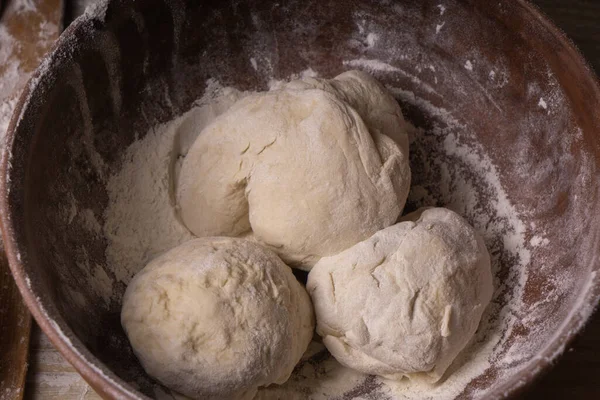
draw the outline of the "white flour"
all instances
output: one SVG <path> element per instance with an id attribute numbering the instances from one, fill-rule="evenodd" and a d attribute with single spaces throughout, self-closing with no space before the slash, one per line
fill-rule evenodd
<path id="1" fill-rule="evenodd" d="M 429 163 L 436 169 L 438 189 L 417 184 L 412 188 L 410 201 L 416 205 L 445 205 L 469 219 L 485 238 L 492 255 L 494 272 L 499 273 L 499 255 L 506 251 L 519 266 L 511 269 L 511 273 L 501 281 L 497 276 L 494 283 L 496 289 L 496 300 L 487 310 L 476 337 L 450 368 L 451 373 L 443 383 L 433 386 L 404 380 L 400 382 L 382 382 L 379 378 L 367 377 L 343 367 L 331 358 L 320 343 L 314 342 L 286 385 L 263 389 L 259 394 L 258 399 L 274 399 L 296 393 L 297 398 L 305 398 L 309 392 L 312 399 L 324 399 L 349 393 L 358 388 L 367 391 L 375 391 L 383 398 L 406 399 L 420 399 L 429 397 L 439 399 L 453 399 L 461 393 L 472 379 L 484 373 L 490 366 L 493 359 L 499 357 L 500 345 L 511 329 L 515 318 L 508 309 L 519 309 L 521 292 L 527 279 L 526 267 L 530 258 L 530 248 L 545 245 L 549 242 L 543 239 L 527 239 L 527 228 L 510 202 L 500 182 L 494 165 L 476 145 L 463 143 L 459 133 L 465 129 L 449 112 L 430 103 L 405 90 L 389 87 L 390 91 L 402 102 L 409 103 L 426 110 L 444 123 L 429 132 L 415 129 L 412 133 L 412 162 L 421 165 Z M 215 115 L 209 101 L 226 92 L 212 79 L 207 84 L 207 93 L 196 108 L 179 118 L 152 130 L 128 149 L 122 170 L 110 179 L 108 186 L 110 203 L 105 215 L 104 232 L 109 241 L 107 256 L 108 262 L 117 279 L 125 283 L 151 258 L 193 237 L 178 220 L 173 206 L 170 176 L 173 159 L 173 148 L 182 143 L 178 152 L 183 154 L 194 138 L 185 135 L 199 130 L 186 129 L 192 121 L 202 126 Z M 379 60 L 362 60 L 347 65 L 376 71 L 399 72 Z M 316 71 L 309 69 L 293 76 L 314 76 Z M 279 87 L 281 81 L 270 81 L 270 87 Z M 432 149 L 440 153 L 431 154 Z"/>
<path id="2" fill-rule="evenodd" d="M 48 49 L 58 35 L 59 27 L 54 23 L 48 20 L 47 15 L 37 9 L 37 2 L 30 0 L 14 0 L 9 2 L 1 1 L 4 8 L 2 22 L 0 26 L 0 163 L 4 156 L 5 141 L 8 128 L 12 115 L 17 103 L 19 94 L 32 73 L 36 65 L 24 65 L 22 58 L 23 46 L 13 34 L 18 36 L 23 34 L 18 30 L 29 31 L 37 36 L 37 43 L 31 45 L 31 49 L 37 52 L 43 52 Z M 8 400 L 22 397 L 22 387 L 11 387 L 6 383 L 0 381 L 0 387 L 4 388 L 0 394 L 0 400 Z M 14 23 L 17 18 L 31 17 L 31 20 L 39 21 L 39 26 L 23 28 Z M 0 237 L 0 252 L 4 253 L 3 241 Z M 29 331 L 26 336 L 20 338 L 21 343 L 29 338 Z M 24 321 L 23 317 L 19 317 L 18 325 L 21 326 Z M 36 54 L 30 54 L 31 61 L 35 61 Z M 13 21 L 12 25 L 7 24 L 9 20 Z M 8 288 L 3 286 L 0 290 L 4 290 Z M 5 323 L 2 317 L 0 323 Z"/>
<path id="3" fill-rule="evenodd" d="M 121 172 L 110 179 L 107 186 L 110 201 L 105 216 L 104 234 L 109 242 L 106 254 L 109 267 L 114 273 L 117 280 L 126 283 L 151 259 L 164 252 L 191 238 L 191 234 L 178 222 L 171 200 L 170 165 L 172 161 L 172 151 L 178 124 L 183 119 L 179 119 L 168 125 L 159 127 L 148 133 L 144 139 L 133 144 L 127 151 Z"/>
<path id="4" fill-rule="evenodd" d="M 503 57 L 488 61 L 474 47 L 453 66 L 424 50 L 412 32 L 398 38 L 367 15 L 355 14 L 356 28 L 349 42 L 361 45 L 335 68 L 363 69 L 378 77 L 392 77 L 390 90 L 402 104 L 422 111 L 428 120 L 412 133 L 411 161 L 418 171 L 409 199 L 411 206 L 445 205 L 466 217 L 485 238 L 493 260 L 496 293 L 472 342 L 451 367 L 446 379 L 435 387 L 408 381 L 386 382 L 351 371 L 335 362 L 316 338 L 287 384 L 261 390 L 258 399 L 323 399 L 327 398 L 364 399 L 443 399 L 485 397 L 486 393 L 537 359 L 552 360 L 563 348 L 549 354 L 539 355 L 563 330 L 562 320 L 575 321 L 568 328 L 577 330 L 591 313 L 593 306 L 579 307 L 572 299 L 584 300 L 583 295 L 566 293 L 575 287 L 586 295 L 588 288 L 578 283 L 569 269 L 548 278 L 538 298 L 528 300 L 527 284 L 537 272 L 527 267 L 534 262 L 542 269 L 550 251 L 545 250 L 557 241 L 546 228 L 529 221 L 538 213 L 552 209 L 557 199 L 539 196 L 537 209 L 520 209 L 512 203 L 505 185 L 512 177 L 501 176 L 490 156 L 477 142 L 477 134 L 461 122 L 458 104 L 444 104 L 443 88 L 453 88 L 466 105 L 482 104 L 481 110 L 505 113 L 496 100 L 513 77 Z M 121 287 L 153 257 L 191 238 L 190 233 L 179 223 L 173 205 L 172 178 L 176 177 L 179 156 L 184 154 L 204 124 L 224 109 L 228 102 L 213 104 L 214 99 L 236 95 L 234 90 L 224 89 L 215 80 L 208 80 L 205 95 L 194 109 L 169 123 L 156 127 L 129 147 L 123 158 L 121 171 L 108 178 L 109 205 L 103 217 L 67 198 L 63 212 L 64 222 L 81 226 L 97 237 L 105 237 L 107 241 L 107 265 L 90 265 L 84 250 L 80 268 L 89 272 L 89 281 L 101 302 L 114 304 L 116 287 Z M 531 168 L 524 150 L 536 147 L 530 143 L 512 147 L 510 157 L 524 162 L 525 168 L 516 172 L 541 186 L 550 181 L 556 168 L 568 166 L 572 152 L 565 150 L 580 140 L 582 133 L 563 130 L 570 112 L 565 112 L 566 100 L 555 77 L 548 71 L 548 82 L 523 81 L 527 100 L 536 107 L 518 127 L 522 132 L 536 132 L 556 148 L 556 153 L 546 157 Z M 25 82 L 30 72 L 9 59 L 16 46 L 10 32 L 0 27 L 0 69 L 9 79 L 0 82 L 0 145 L 16 100 L 15 96 L 1 97 Z M 452 5 L 438 4 L 435 18 L 423 30 L 436 43 L 452 42 L 452 34 L 459 28 Z M 248 63 L 257 74 L 273 76 L 278 61 L 258 48 L 248 56 Z M 74 335 L 67 327 L 52 322 L 64 343 L 85 360 L 90 358 L 73 345 Z M 55 25 L 48 23 L 40 25 L 40 40 L 51 40 Z M 33 12 L 35 1 L 15 0 L 19 12 Z M 304 65 L 305 70 L 290 77 L 317 76 L 319 67 Z M 105 3 L 88 8 L 87 14 L 103 19 Z M 586 221 L 585 211 L 569 210 L 570 221 Z M 573 243 L 581 232 L 560 232 L 566 243 Z M 575 309 L 568 316 L 554 311 L 564 304 Z M 593 177 L 581 173 L 576 179 L 581 188 Z M 97 360 L 87 362 L 97 373 L 104 375 Z M 72 300 L 83 306 L 87 300 L 75 293 Z M 87 145 L 91 156 L 96 151 L 91 140 Z M 402 12 L 401 7 L 395 4 L 389 12 Z M 582 157 L 578 162 L 584 165 L 593 161 Z M 480 386 L 471 386 L 472 379 L 479 380 Z M 277 87 L 279 81 L 271 80 L 270 87 Z M 559 180 L 552 185 L 568 186 Z M 113 375 L 105 377 L 116 385 Z M 537 136 L 528 133 L 523 140 Z M 592 285 L 594 276 L 589 276 L 588 284 Z M 95 166 L 104 172 L 101 162 Z M 48 61 L 41 68 L 48 69 Z M 38 298 L 39 308 L 45 312 Z"/>
<path id="5" fill-rule="evenodd" d="M 17 97 L 15 96 L 11 98 L 4 101 L 0 102 L 0 152 L 3 150 L 4 146 L 5 135 L 7 131 L 14 108 L 16 105 Z M 2 157 L 0 153 L 0 158 Z"/>
<path id="6" fill-rule="evenodd" d="M 22 46 L 19 42 L 18 35 L 24 35 L 18 31 L 19 27 L 15 28 L 15 24 L 9 25 L 5 23 L 11 19 L 15 20 L 24 16 L 41 21 L 37 29 L 26 29 L 37 35 L 36 51 L 42 52 L 50 48 L 59 33 L 59 25 L 48 19 L 48 15 L 37 9 L 36 1 L 28 0 L 15 0 L 4 5 L 4 11 L 3 22 L 0 26 L 0 162 L 4 155 L 5 138 L 10 121 L 21 91 L 37 66 L 36 64 L 23 63 Z M 30 61 L 35 60 L 33 54 Z M 18 36 L 14 38 L 13 33 Z"/>
<path id="7" fill-rule="evenodd" d="M 197 102 L 197 106 L 179 118 L 150 130 L 146 136 L 131 145 L 126 152 L 121 171 L 109 179 L 107 189 L 109 196 L 109 204 L 105 214 L 104 234 L 109 243 L 106 253 L 109 269 L 114 273 L 117 280 L 127 284 L 132 277 L 152 259 L 164 252 L 194 237 L 179 220 L 174 205 L 173 181 L 175 181 L 180 159 L 186 152 L 204 126 L 227 108 L 243 94 L 232 89 L 223 89 L 214 81 L 208 80 L 205 96 Z"/>

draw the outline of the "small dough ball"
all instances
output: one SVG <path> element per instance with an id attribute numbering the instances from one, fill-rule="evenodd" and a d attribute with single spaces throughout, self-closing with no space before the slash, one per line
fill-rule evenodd
<path id="1" fill-rule="evenodd" d="M 196 236 L 240 236 L 252 232 L 252 237 L 270 248 L 289 264 L 307 270 L 321 257 L 335 254 L 367 238 L 377 231 L 395 223 L 405 204 L 410 184 L 407 142 L 399 144 L 385 133 L 401 138 L 406 136 L 405 127 L 398 104 L 367 74 L 341 74 L 344 80 L 334 86 L 326 81 L 314 81 L 291 83 L 279 90 L 255 94 L 242 99 L 203 130 L 184 159 L 177 188 L 177 200 L 183 222 Z M 381 99 L 389 97 L 393 104 Z"/>
<path id="2" fill-rule="evenodd" d="M 125 293 L 121 315 L 121 322 L 135 352 L 146 372 L 170 388 L 192 398 L 213 399 L 251 399 L 259 387 L 286 381 L 311 340 L 314 326 L 314 317 L 309 297 L 304 288 L 297 282 L 290 269 L 274 253 L 248 240 L 232 238 L 202 238 L 187 242 L 156 258 L 134 277 Z"/>
<path id="3" fill-rule="evenodd" d="M 421 378 L 431 382 L 439 380 L 457 355 L 467 344 L 476 331 L 483 312 L 491 299 L 493 291 L 490 258 L 483 241 L 466 221 L 456 213 L 443 208 L 422 209 L 407 216 L 405 221 L 378 232 L 370 238 L 337 255 L 321 259 L 309 273 L 307 288 L 313 301 L 317 318 L 317 333 L 323 337 L 324 344 L 341 364 L 364 373 L 378 375 L 391 379 L 399 379 L 404 376 Z"/>

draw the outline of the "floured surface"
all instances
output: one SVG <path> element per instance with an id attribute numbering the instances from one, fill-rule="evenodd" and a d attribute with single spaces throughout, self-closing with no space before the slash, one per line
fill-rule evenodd
<path id="1" fill-rule="evenodd" d="M 9 2 L 0 20 L 0 150 L 4 149 L 4 137 L 20 92 L 40 61 L 42 56 L 47 52 L 58 36 L 61 13 L 61 0 L 15 0 Z M 30 43 L 35 45 L 26 45 Z"/>
<path id="2" fill-rule="evenodd" d="M 29 362 L 30 366 L 27 377 L 27 384 L 26 389 L 29 398 L 37 398 L 45 400 L 100 400 L 101 398 L 81 377 L 77 371 L 69 364 L 38 327 L 34 326 L 32 330 L 31 343 L 30 347 L 31 355 Z"/>
<path id="3" fill-rule="evenodd" d="M 109 196 L 109 205 L 106 211 L 103 232 L 109 242 L 107 249 L 107 262 L 117 281 L 127 284 L 133 276 L 150 261 L 159 255 L 194 237 L 180 221 L 175 208 L 174 180 L 182 159 L 193 142 L 197 133 L 244 94 L 233 89 L 224 89 L 209 80 L 205 95 L 192 110 L 175 120 L 150 130 L 143 138 L 135 143 L 128 149 L 121 171 L 109 179 L 107 189 Z"/>
<path id="4" fill-rule="evenodd" d="M 568 82 L 560 68 L 543 60 L 552 56 L 534 51 L 532 42 L 538 35 L 513 33 L 506 25 L 518 16 L 512 3 L 490 3 L 488 8 L 456 1 L 432 2 L 364 2 L 345 9 L 318 2 L 309 7 L 293 0 L 285 5 L 268 5 L 258 11 L 221 9 L 216 11 L 188 8 L 183 16 L 170 1 L 168 21 L 177 21 L 164 44 L 176 55 L 168 60 L 176 71 L 116 96 L 132 119 L 163 122 L 189 109 L 192 100 L 201 96 L 208 83 L 246 90 L 261 90 L 296 73 L 329 78 L 354 67 L 371 73 L 392 91 L 415 128 L 411 144 L 413 181 L 408 210 L 424 205 L 448 206 L 468 219 L 484 237 L 493 259 L 496 292 L 475 339 L 451 368 L 454 372 L 437 387 L 418 386 L 408 381 L 391 384 L 341 368 L 315 341 L 287 385 L 265 389 L 260 397 L 325 398 L 485 398 L 490 391 L 507 389 L 500 386 L 540 359 L 551 360 L 562 350 L 564 335 L 556 343 L 554 335 L 577 330 L 593 308 L 579 303 L 593 304 L 593 268 L 597 251 L 595 211 L 598 192 L 593 178 L 597 164 L 590 156 L 594 122 L 573 115 L 586 104 L 573 101 L 580 87 L 565 89 Z M 93 111 L 74 121 L 97 131 L 71 134 L 66 159 L 70 170 L 55 167 L 52 159 L 40 164 L 58 169 L 64 179 L 43 194 L 60 207 L 59 216 L 42 228 L 39 240 L 59 278 L 48 281 L 66 288 L 55 302 L 74 334 L 65 329 L 65 341 L 90 358 L 74 337 L 79 337 L 94 354 L 130 385 L 150 395 L 156 387 L 139 369 L 115 318 L 126 282 L 149 258 L 187 237 L 168 210 L 166 221 L 174 228 L 163 238 L 150 231 L 151 242 L 129 248 L 138 256 L 110 256 L 129 253 L 125 246 L 116 251 L 115 242 L 138 229 L 157 227 L 143 218 L 169 206 L 166 147 L 174 142 L 156 134 L 170 129 L 132 129 L 112 136 L 126 139 L 108 144 L 89 140 L 107 132 L 91 123 Z M 139 162 L 161 169 L 140 172 L 141 181 L 158 182 L 160 200 L 120 215 L 131 231 L 110 229 L 112 240 L 106 234 L 111 214 L 140 188 L 127 187 L 124 171 L 134 177 Z M 131 80 L 164 65 L 164 58 L 136 54 L 130 42 L 126 54 L 138 62 L 122 64 Z M 125 35 L 141 48 L 158 35 L 145 9 L 135 14 L 133 30 Z M 142 108 L 127 107 L 126 94 L 149 93 Z M 75 77 L 79 102 L 85 100 L 86 67 Z M 203 22 L 191 32 L 181 22 L 183 17 Z M 78 111 L 102 109 L 91 101 L 79 106 Z M 108 83 L 129 82 L 118 75 Z M 557 343 L 552 352 L 542 353 L 547 346 Z M 71 232 L 85 232 L 85 241 Z M 112 14 L 99 10 L 101 20 Z M 54 129 L 58 137 L 66 130 Z M 540 28 L 539 37 L 549 34 Z M 157 162 L 146 163 L 155 155 Z"/>
<path id="5" fill-rule="evenodd" d="M 282 386 L 272 386 L 259 392 L 258 399 L 276 399 L 285 396 L 309 396 L 314 400 L 334 397 L 353 398 L 375 393 L 381 398 L 398 399 L 419 399 L 429 396 L 438 399 L 452 399 L 466 393 L 468 384 L 475 378 L 490 371 L 508 376 L 515 372 L 516 361 L 525 361 L 534 357 L 548 337 L 544 335 L 543 319 L 548 315 L 543 302 L 525 306 L 523 299 L 532 252 L 542 252 L 549 242 L 544 233 L 526 224 L 504 190 L 498 170 L 477 142 L 473 142 L 473 132 L 450 112 L 402 88 L 389 86 L 389 90 L 403 105 L 417 109 L 427 117 L 428 128 L 415 127 L 411 133 L 411 163 L 414 181 L 409 199 L 411 209 L 423 206 L 446 206 L 467 218 L 484 238 L 492 258 L 496 292 L 473 341 L 450 368 L 443 383 L 432 385 L 409 381 L 391 382 L 362 375 L 343 367 L 333 359 L 318 340 L 314 342 L 288 382 Z M 168 165 L 178 127 L 194 113 L 203 112 L 201 106 L 178 119 L 154 130 L 129 148 L 124 169 L 111 179 L 108 188 L 113 200 L 107 211 L 105 231 L 112 225 L 128 229 L 126 237 L 146 243 L 147 249 L 140 252 L 135 245 L 116 236 L 107 235 L 112 244 L 107 249 L 108 260 L 118 278 L 125 282 L 143 265 L 121 260 L 117 256 L 148 260 L 151 256 L 192 238 L 176 218 L 169 194 Z M 373 73 L 396 73 L 395 69 L 379 61 L 351 63 Z M 218 99 L 223 91 L 217 82 L 209 81 L 207 94 L 199 104 L 205 104 Z M 524 341 L 516 341 L 511 335 L 512 331 L 523 324 L 527 330 L 540 332 L 533 338 L 529 337 Z M 570 286 L 557 284 L 568 277 L 558 277 L 556 286 L 549 296 L 560 298 Z M 143 213 L 132 219 L 122 212 L 133 209 Z M 315 73 L 310 70 L 294 74 L 292 78 Z M 138 174 L 159 179 L 151 182 Z M 281 82 L 271 81 L 270 87 L 278 87 Z M 546 96 L 557 98 L 560 92 Z M 138 228 L 144 239 L 135 234 Z M 519 318 L 527 312 L 527 320 Z M 160 229 L 160 236 L 152 233 Z M 151 195 L 151 188 L 158 191 Z"/>
<path id="6" fill-rule="evenodd" d="M 14 0 L 2 5 L 3 9 L 0 21 L 0 160 L 2 160 L 5 143 L 5 138 L 12 114 L 22 89 L 43 56 L 58 36 L 61 13 L 61 0 Z M 0 400 L 20 399 L 23 395 L 25 372 L 27 368 L 27 359 L 31 322 L 31 318 L 11 275 L 1 239 L 0 240 L 0 355 Z"/>
<path id="7" fill-rule="evenodd" d="M 512 203 L 503 186 L 499 171 L 476 139 L 476 132 L 457 115 L 444 107 L 433 105 L 428 97 L 441 99 L 434 85 L 441 79 L 460 81 L 464 77 L 436 62 L 416 64 L 415 71 L 407 71 L 378 59 L 362 58 L 343 61 L 344 67 L 362 69 L 378 76 L 391 74 L 409 82 L 428 98 L 424 98 L 399 86 L 387 86 L 402 105 L 409 108 L 408 114 L 418 114 L 426 121 L 416 121 L 411 140 L 411 166 L 413 170 L 413 183 L 409 202 L 412 209 L 422 206 L 447 206 L 468 219 L 485 239 L 492 258 L 496 292 L 473 341 L 459 356 L 442 383 L 434 386 L 410 382 L 384 382 L 378 378 L 362 376 L 339 365 L 318 342 L 314 343 L 288 383 L 280 387 L 274 386 L 260 391 L 259 398 L 275 399 L 295 393 L 317 399 L 334 397 L 353 398 L 368 394 L 393 399 L 418 399 L 429 396 L 439 399 L 451 399 L 465 395 L 476 395 L 477 387 L 468 387 L 472 380 L 486 373 L 510 376 L 521 367 L 520 363 L 533 359 L 553 333 L 545 329 L 544 319 L 548 314 L 547 299 L 557 299 L 566 295 L 572 283 L 568 276 L 556 277 L 544 300 L 528 305 L 524 300 L 532 252 L 542 253 L 549 243 L 545 233 L 533 224 L 528 224 L 524 215 Z M 152 132 L 128 150 L 132 161 L 120 174 L 129 174 L 127 168 L 140 169 L 141 165 L 152 167 L 144 173 L 154 176 L 166 173 L 166 160 L 160 165 L 146 164 L 135 156 L 148 153 L 139 146 L 151 146 L 157 150 L 158 159 L 167 160 L 173 129 L 180 122 L 175 122 L 160 135 L 161 129 Z M 501 110 L 490 93 L 506 84 L 509 77 L 502 64 L 485 65 L 475 58 L 464 62 L 464 74 L 470 74 L 476 69 L 483 69 L 488 79 L 485 85 L 475 80 L 477 92 L 490 108 Z M 529 84 L 528 92 L 540 105 L 541 114 L 531 124 L 545 124 L 551 132 L 556 128 L 548 115 L 560 112 L 559 105 L 565 101 L 556 82 L 549 76 L 551 90 L 542 91 L 535 81 Z M 150 247 L 165 250 L 190 238 L 172 214 L 155 240 L 148 236 Z M 165 193 L 160 203 L 151 203 L 156 209 L 130 225 L 134 230 L 150 222 L 141 232 L 159 228 L 163 210 L 172 210 Z M 111 255 L 116 246 L 122 246 L 118 252 L 125 256 L 130 254 L 137 260 L 147 260 L 154 250 L 140 257 L 130 244 L 113 239 L 114 245 L 108 247 L 108 260 L 115 260 Z M 367 22 L 359 22 L 365 42 L 372 47 L 386 32 L 366 31 Z M 109 187 L 109 192 L 122 196 L 126 187 L 145 180 L 140 179 L 128 183 Z M 574 132 L 557 139 L 557 145 L 566 148 L 578 133 Z M 517 329 L 537 332 L 533 337 L 515 337 L 512 332 Z M 120 224 L 127 219 L 117 213 L 118 205 L 106 211 L 111 221 L 111 211 Z M 140 267 L 127 267 L 127 273 L 123 277 L 117 269 L 115 275 L 124 281 Z M 316 76 L 318 72 L 310 68 L 289 77 Z M 279 87 L 278 81 L 270 80 L 270 87 Z M 400 58 L 418 57 L 405 52 Z M 121 205 L 131 201 L 120 197 Z M 166 190 L 168 184 L 166 179 L 161 186 Z M 127 261 L 120 265 L 133 265 Z M 554 131 L 557 136 L 564 132 Z"/>

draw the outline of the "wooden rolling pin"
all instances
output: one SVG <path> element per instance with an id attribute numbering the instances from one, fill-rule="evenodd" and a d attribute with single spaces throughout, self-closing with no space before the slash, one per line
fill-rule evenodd
<path id="1" fill-rule="evenodd" d="M 59 35 L 62 28 L 63 0 L 0 0 L 0 50 L 0 124 L 0 148 L 4 148 L 5 133 L 19 94 L 33 72 Z M 0 400 L 22 399 L 23 395 L 31 325 L 31 318 L 11 275 L 3 248 L 0 242 Z"/>

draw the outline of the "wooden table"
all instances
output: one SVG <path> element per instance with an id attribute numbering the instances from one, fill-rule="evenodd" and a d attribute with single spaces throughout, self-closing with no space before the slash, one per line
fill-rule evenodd
<path id="1" fill-rule="evenodd" d="M 29 368 L 26 381 L 25 399 L 55 400 L 100 400 L 100 398 L 53 346 L 35 323 L 31 333 Z"/>
<path id="2" fill-rule="evenodd" d="M 600 399 L 600 314 L 597 313 L 583 333 L 561 359 L 555 368 L 540 380 L 536 386 L 524 397 L 528 399 L 571 399 L 575 400 Z M 24 398 L 37 399 L 91 400 L 100 398 L 85 383 L 52 346 L 38 328 L 34 327 L 32 335 L 30 366 Z M 554 20 L 577 44 L 596 71 L 600 71 L 600 0 L 533 0 L 536 4 Z"/>

